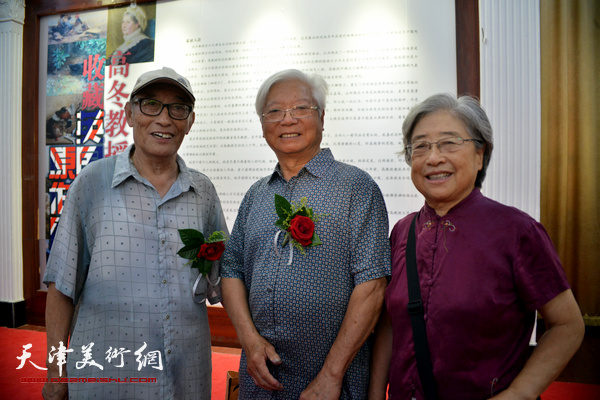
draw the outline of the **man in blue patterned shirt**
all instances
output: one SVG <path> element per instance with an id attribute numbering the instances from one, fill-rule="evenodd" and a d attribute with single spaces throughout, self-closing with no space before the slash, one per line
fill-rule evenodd
<path id="1" fill-rule="evenodd" d="M 211 346 L 205 299 L 214 303 L 220 301 L 218 279 L 218 264 L 214 264 L 207 280 L 175 253 L 183 246 L 177 230 L 185 228 L 200 230 L 206 237 L 213 232 L 227 229 L 215 188 L 205 175 L 188 168 L 177 152 L 194 121 L 194 97 L 189 81 L 169 68 L 143 73 L 138 80 L 125 107 L 127 122 L 133 129 L 134 144 L 121 154 L 95 161 L 83 169 L 70 188 L 43 280 L 48 286 L 46 321 L 48 351 L 52 358 L 48 363 L 48 378 L 68 378 L 69 383 L 47 383 L 42 391 L 45 399 L 158 399 L 211 399 Z M 60 365 L 60 348 L 67 352 L 67 365 Z"/>
<path id="2" fill-rule="evenodd" d="M 223 303 L 234 325 L 243 349 L 240 370 L 240 399 L 366 399 L 369 376 L 370 347 L 368 339 L 379 315 L 390 269 L 387 211 L 379 187 L 367 173 L 355 167 L 335 161 L 330 150 L 321 148 L 327 85 L 319 75 L 309 76 L 298 70 L 286 70 L 273 75 L 263 83 L 257 95 L 256 110 L 261 120 L 264 138 L 279 159 L 275 171 L 252 186 L 242 202 L 223 260 L 222 271 Z M 282 247 L 285 234 L 278 234 L 274 201 L 275 193 L 290 201 L 299 203 L 303 197 L 314 213 L 323 215 L 313 228 L 323 244 L 313 247 L 305 247 L 305 255 L 289 243 Z"/>

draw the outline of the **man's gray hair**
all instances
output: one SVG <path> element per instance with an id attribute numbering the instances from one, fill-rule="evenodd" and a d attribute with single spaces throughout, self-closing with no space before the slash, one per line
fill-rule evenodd
<path id="1" fill-rule="evenodd" d="M 267 99 L 268 94 L 272 86 L 280 82 L 293 81 L 299 81 L 309 86 L 311 90 L 312 96 L 317 103 L 320 115 L 325 108 L 326 102 L 326 97 L 328 93 L 328 86 L 324 79 L 319 74 L 311 74 L 309 75 L 301 71 L 294 69 L 289 69 L 278 72 L 267 78 L 259 88 L 256 98 L 255 106 L 258 116 L 262 118 Z"/>

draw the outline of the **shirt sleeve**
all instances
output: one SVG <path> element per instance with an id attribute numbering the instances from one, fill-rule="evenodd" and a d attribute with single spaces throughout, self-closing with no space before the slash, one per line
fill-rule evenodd
<path id="1" fill-rule="evenodd" d="M 228 278 L 238 278 L 245 282 L 244 265 L 244 244 L 246 220 L 251 207 L 252 200 L 253 185 L 246 194 L 241 204 L 230 236 L 226 245 L 221 264 L 221 276 Z"/>
<path id="2" fill-rule="evenodd" d="M 558 255 L 544 227 L 532 218 L 528 227 L 526 226 L 516 245 L 518 250 L 515 266 L 515 278 L 519 294 L 529 310 L 535 310 L 540 308 L 559 294 L 570 288 Z"/>
<path id="3" fill-rule="evenodd" d="M 203 177 L 204 181 L 203 184 L 206 185 L 207 194 L 211 200 L 208 203 L 207 218 L 208 220 L 206 221 L 208 228 L 205 234 L 209 235 L 216 231 L 221 231 L 228 235 L 228 230 L 219 197 L 213 184 L 207 177 Z M 218 260 L 213 262 L 211 270 L 208 275 L 206 281 L 206 299 L 212 304 L 218 304 L 222 299 L 221 287 L 219 278 L 221 265 L 221 261 Z M 201 294 L 205 292 L 200 289 Z"/>
<path id="4" fill-rule="evenodd" d="M 83 191 L 84 176 L 83 172 L 74 180 L 69 189 L 53 243 L 46 267 L 43 282 L 47 285 L 53 281 L 57 289 L 65 295 L 73 299 L 73 303 L 77 303 L 84 285 L 89 265 L 90 255 L 86 243 L 82 223 L 82 212 L 81 207 L 86 201 Z"/>
<path id="5" fill-rule="evenodd" d="M 365 173 L 356 183 L 351 202 L 351 224 L 354 235 L 350 240 L 354 241 L 351 259 L 351 270 L 354 277 L 355 285 L 374 279 L 391 275 L 390 256 L 390 247 L 388 238 L 389 230 L 388 214 L 382 194 L 377 184 Z"/>

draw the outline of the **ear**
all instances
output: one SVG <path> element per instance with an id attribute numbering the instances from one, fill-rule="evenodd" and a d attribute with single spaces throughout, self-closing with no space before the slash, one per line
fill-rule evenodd
<path id="1" fill-rule="evenodd" d="M 133 123 L 134 119 L 133 116 L 133 112 L 131 102 L 128 101 L 125 105 L 125 113 L 127 124 L 131 127 L 133 127 Z"/>
<path id="2" fill-rule="evenodd" d="M 190 132 L 193 125 L 195 121 L 195 112 L 192 111 L 192 112 L 189 118 L 189 123 L 188 128 L 186 134 L 186 135 Z"/>
<path id="3" fill-rule="evenodd" d="M 324 119 L 325 111 L 323 108 L 322 113 L 320 117 L 322 128 L 323 130 L 324 128 Z"/>
<path id="4" fill-rule="evenodd" d="M 262 136 L 263 138 L 267 137 L 265 135 L 265 123 L 262 117 L 260 119 L 261 124 Z"/>
<path id="5" fill-rule="evenodd" d="M 483 148 L 477 149 L 477 163 L 478 171 L 481 171 L 483 167 L 483 162 L 485 150 L 486 149 L 485 144 Z"/>

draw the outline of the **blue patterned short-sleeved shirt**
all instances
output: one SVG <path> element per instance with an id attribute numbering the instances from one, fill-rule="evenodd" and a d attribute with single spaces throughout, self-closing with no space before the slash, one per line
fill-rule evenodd
<path id="1" fill-rule="evenodd" d="M 205 303 L 195 302 L 192 297 L 192 289 L 199 272 L 185 265 L 188 261 L 175 254 L 183 246 L 177 229 L 193 228 L 207 235 L 216 230 L 227 230 L 215 188 L 206 176 L 188 168 L 178 156 L 179 176 L 162 200 L 152 185 L 138 173 L 130 160 L 131 145 L 123 154 L 95 161 L 86 167 L 71 185 L 44 276 L 44 283 L 55 282 L 57 289 L 74 300 L 79 309 L 69 347 L 66 369 L 69 378 L 89 378 L 85 383 L 69 383 L 70 399 L 211 399 L 211 343 Z M 220 301 L 220 288 L 209 286 L 204 278 L 195 291 L 196 301 L 207 297 L 212 303 Z M 216 262 L 211 273 L 213 283 L 217 280 L 218 267 Z M 101 378 L 95 383 L 89 379 Z"/>
<path id="2" fill-rule="evenodd" d="M 258 181 L 249 190 L 242 203 L 222 261 L 221 276 L 243 280 L 248 290 L 250 311 L 256 328 L 275 348 L 282 359 L 282 365 L 270 368 L 273 374 L 284 386 L 283 392 L 269 392 L 257 387 L 246 372 L 246 359 L 243 353 L 240 368 L 240 399 L 296 399 L 318 373 L 338 333 L 354 286 L 370 280 L 390 275 L 390 253 L 388 237 L 388 216 L 380 189 L 368 174 L 358 168 L 335 161 L 329 149 L 324 149 L 305 166 L 297 176 L 285 181 L 277 168 L 273 174 Z M 315 230 L 324 244 L 306 249 L 306 256 L 295 250 L 289 266 L 290 246 L 280 248 L 284 234 L 277 236 L 278 251 L 273 247 L 277 233 L 274 194 L 279 194 L 291 202 L 306 197 L 315 214 L 327 214 L 315 224 Z M 369 376 L 370 349 L 365 343 L 355 358 L 344 378 L 341 399 L 365 399 Z"/>

